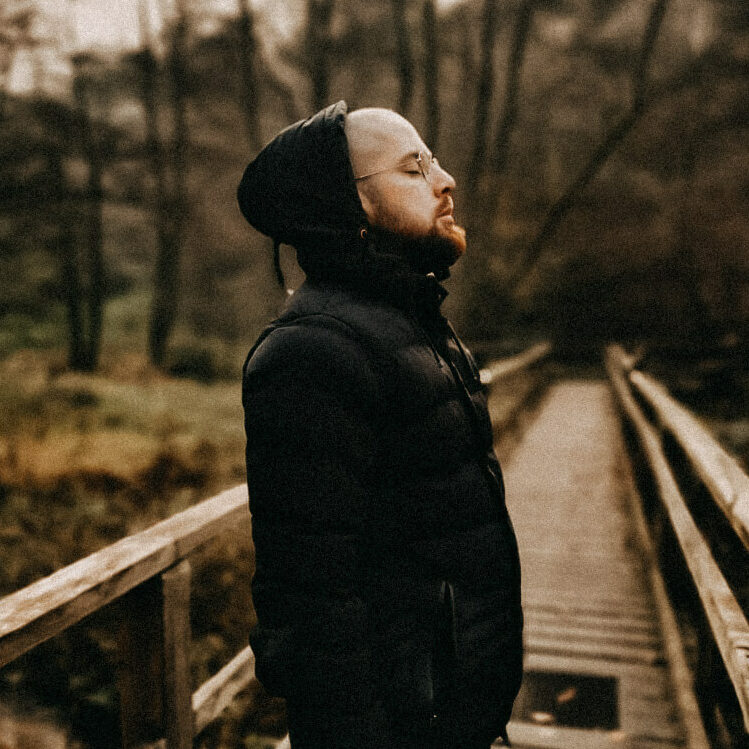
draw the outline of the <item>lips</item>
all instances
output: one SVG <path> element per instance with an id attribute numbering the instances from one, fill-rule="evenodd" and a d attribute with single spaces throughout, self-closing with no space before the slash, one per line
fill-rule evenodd
<path id="1" fill-rule="evenodd" d="M 453 218 L 453 211 L 454 207 L 453 203 L 452 198 L 448 198 L 448 200 L 441 208 L 437 214 L 437 218 L 448 217 Z"/>

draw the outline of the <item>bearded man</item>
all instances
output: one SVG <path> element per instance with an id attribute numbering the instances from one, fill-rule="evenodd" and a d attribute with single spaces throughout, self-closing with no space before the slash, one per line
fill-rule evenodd
<path id="1" fill-rule="evenodd" d="M 292 244 L 307 279 L 252 348 L 243 371 L 247 472 L 256 560 L 252 594 L 258 621 L 250 635 L 258 677 L 269 692 L 286 698 L 292 749 L 487 749 L 498 736 L 507 744 L 506 728 L 522 672 L 522 621 L 517 543 L 506 508 L 500 468 L 494 453 L 485 396 L 473 358 L 439 310 L 446 293 L 440 283 L 466 248 L 465 232 L 453 218 L 454 179 L 439 164 L 410 123 L 390 109 L 361 109 L 350 113 L 341 101 L 282 131 L 246 169 L 238 191 L 239 206 L 249 223 L 278 243 Z"/>

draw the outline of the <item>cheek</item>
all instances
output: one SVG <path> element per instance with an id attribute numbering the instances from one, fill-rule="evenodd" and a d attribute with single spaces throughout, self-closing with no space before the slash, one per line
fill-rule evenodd
<path id="1" fill-rule="evenodd" d="M 370 218 L 377 224 L 391 230 L 407 233 L 416 233 L 420 234 L 428 231 L 432 228 L 434 221 L 435 202 L 431 194 L 426 194 L 422 184 L 400 184 L 383 185 L 377 192 L 377 196 L 370 195 L 370 203 L 372 207 Z"/>

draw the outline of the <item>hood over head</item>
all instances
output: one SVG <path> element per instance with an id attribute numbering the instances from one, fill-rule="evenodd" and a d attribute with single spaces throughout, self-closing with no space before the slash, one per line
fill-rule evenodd
<path id="1" fill-rule="evenodd" d="M 246 168 L 238 189 L 238 200 L 241 211 L 251 225 L 277 242 L 292 245 L 297 249 L 300 266 L 309 273 L 310 267 L 333 262 L 353 253 L 364 243 L 359 232 L 369 224 L 359 198 L 350 161 L 344 127 L 347 105 L 341 100 L 308 118 L 291 125 L 279 133 Z"/>
<path id="2" fill-rule="evenodd" d="M 368 292 L 383 293 L 399 302 L 434 300 L 438 306 L 447 293 L 435 279 L 415 270 L 410 260 L 406 240 L 370 226 L 357 191 L 344 128 L 348 108 L 346 102 L 342 100 L 282 130 L 245 169 L 237 194 L 239 206 L 245 218 L 254 228 L 272 238 L 275 244 L 289 244 L 297 250 L 297 260 L 309 279 L 353 284 Z"/>

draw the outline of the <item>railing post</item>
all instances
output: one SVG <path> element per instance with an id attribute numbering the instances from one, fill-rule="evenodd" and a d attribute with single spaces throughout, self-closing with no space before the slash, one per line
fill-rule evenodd
<path id="1" fill-rule="evenodd" d="M 123 749 L 132 749 L 158 740 L 161 736 L 163 706 L 162 683 L 163 643 L 160 581 L 157 576 L 141 584 L 121 598 L 117 604 L 121 610 L 118 637 L 118 679 L 122 741 Z"/>
<path id="2" fill-rule="evenodd" d="M 166 738 L 165 749 L 191 749 L 193 742 L 193 723 L 189 661 L 190 637 L 189 611 L 191 567 L 187 559 L 182 561 L 134 589 L 121 600 L 122 613 L 119 635 L 119 680 L 122 741 L 123 749 L 134 749 Z"/>
<path id="3" fill-rule="evenodd" d="M 189 610 L 190 598 L 191 567 L 188 560 L 183 560 L 162 574 L 164 645 L 164 726 L 168 749 L 193 749 L 193 726 L 192 693 L 190 670 L 190 650 L 191 634 Z"/>

